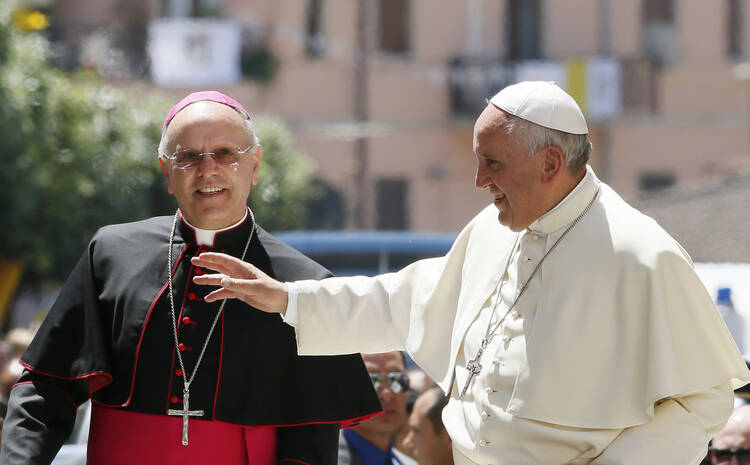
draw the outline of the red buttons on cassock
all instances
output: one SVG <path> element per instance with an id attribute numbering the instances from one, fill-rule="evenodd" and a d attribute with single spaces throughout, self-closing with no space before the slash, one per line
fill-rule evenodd
<path id="1" fill-rule="evenodd" d="M 187 347 L 184 343 L 179 343 L 178 345 L 178 349 L 181 351 L 185 351 Z"/>
<path id="2" fill-rule="evenodd" d="M 202 269 L 203 268 L 196 267 L 194 273 L 197 275 L 202 275 L 204 273 Z"/>
<path id="3" fill-rule="evenodd" d="M 187 316 L 185 316 L 184 318 L 183 316 L 182 322 L 184 325 L 188 325 L 192 323 L 191 319 Z"/>
<path id="4" fill-rule="evenodd" d="M 191 292 L 188 295 L 188 299 L 192 301 L 200 300 L 195 293 Z"/>
<path id="5" fill-rule="evenodd" d="M 183 372 L 182 373 L 182 369 L 178 369 L 180 368 L 176 369 L 175 374 L 178 376 L 182 376 Z"/>
<path id="6" fill-rule="evenodd" d="M 170 399 L 171 403 L 177 403 L 179 402 L 179 398 L 177 396 L 173 395 Z"/>

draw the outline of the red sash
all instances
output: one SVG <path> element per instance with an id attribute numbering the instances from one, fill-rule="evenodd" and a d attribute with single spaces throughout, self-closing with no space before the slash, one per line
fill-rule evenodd
<path id="1" fill-rule="evenodd" d="M 145 414 L 100 406 L 93 404 L 88 446 L 87 465 L 202 465 L 206 464 L 239 465 L 272 465 L 276 463 L 276 427 L 251 427 L 221 422 L 196 419 L 189 419 L 189 446 L 182 446 L 182 417 Z"/>

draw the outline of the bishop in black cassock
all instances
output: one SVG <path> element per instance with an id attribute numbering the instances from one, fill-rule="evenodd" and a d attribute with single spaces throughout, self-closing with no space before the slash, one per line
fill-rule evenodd
<path id="1" fill-rule="evenodd" d="M 255 224 L 249 209 L 242 220 L 207 237 L 178 211 L 171 241 L 173 217 L 159 217 L 133 223 L 106 226 L 97 232 L 74 269 L 27 352 L 21 358 L 26 370 L 12 391 L 4 427 L 0 464 L 49 464 L 72 429 L 77 406 L 89 398 L 93 403 L 88 455 L 88 464 L 260 464 L 281 463 L 336 464 L 338 426 L 351 426 L 381 410 L 360 356 L 298 357 L 294 331 L 277 316 L 255 311 L 239 300 L 229 299 L 219 314 L 219 302 L 207 303 L 202 298 L 212 290 L 192 283 L 192 278 L 207 271 L 191 265 L 190 258 L 206 251 L 221 251 L 240 258 L 250 237 L 245 259 L 279 280 L 319 279 L 329 275 L 326 269 L 282 243 Z M 171 320 L 167 265 L 170 243 L 175 321 Z M 203 358 L 189 390 L 189 406 L 184 398 L 183 381 L 190 378 L 199 358 Z M 217 101 L 212 93 L 204 93 L 197 100 Z M 186 407 L 192 412 L 187 421 L 182 416 Z"/>

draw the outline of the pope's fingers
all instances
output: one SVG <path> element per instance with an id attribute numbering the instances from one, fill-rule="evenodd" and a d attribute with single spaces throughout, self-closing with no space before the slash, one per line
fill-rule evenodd
<path id="1" fill-rule="evenodd" d="M 224 299 L 239 298 L 236 294 L 224 288 L 219 289 L 215 290 L 210 293 L 204 298 L 206 302 L 212 302 Z"/>
<path id="2" fill-rule="evenodd" d="M 220 253 L 206 252 L 190 259 L 193 266 L 197 266 L 229 275 L 236 274 L 243 269 L 243 262 L 235 257 Z"/>
<path id="3" fill-rule="evenodd" d="M 252 297 L 255 289 L 254 280 L 241 279 L 231 278 L 222 274 L 216 274 L 212 275 L 194 276 L 193 281 L 197 284 L 204 285 L 221 286 L 221 288 L 213 291 L 205 297 L 207 301 L 214 301 L 220 298 L 227 298 L 224 294 L 230 293 L 232 294 L 229 298 L 235 298 Z M 221 291 L 223 297 L 216 297 Z"/>
<path id="4" fill-rule="evenodd" d="M 191 263 L 195 266 L 199 266 L 205 268 L 230 276 L 237 277 L 257 277 L 265 275 L 254 266 L 235 257 L 226 254 L 211 252 L 206 252 L 191 259 Z"/>
<path id="5" fill-rule="evenodd" d="M 221 286 L 221 280 L 227 275 L 221 274 L 210 274 L 206 275 L 197 275 L 193 277 L 193 282 L 199 285 L 204 285 Z"/>
<path id="6" fill-rule="evenodd" d="M 240 279 L 223 276 L 219 284 L 223 288 L 231 291 L 239 295 L 251 297 L 256 294 L 257 285 L 257 281 L 253 279 L 250 280 L 246 279 Z"/>

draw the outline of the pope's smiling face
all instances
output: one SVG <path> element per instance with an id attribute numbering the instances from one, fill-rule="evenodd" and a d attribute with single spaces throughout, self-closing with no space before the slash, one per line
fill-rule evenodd
<path id="1" fill-rule="evenodd" d="M 508 114 L 489 104 L 478 119 L 475 125 L 473 146 L 477 159 L 476 188 L 488 189 L 499 212 L 499 222 L 514 231 L 520 231 L 527 227 L 545 212 L 543 176 L 543 157 L 537 155 L 529 155 L 525 147 L 517 141 L 515 137 L 506 131 Z"/>
<path id="2" fill-rule="evenodd" d="M 218 164 L 211 156 L 205 155 L 196 166 L 181 170 L 174 161 L 159 159 L 170 193 L 174 195 L 185 219 L 193 225 L 202 229 L 219 229 L 232 225 L 243 218 L 251 186 L 257 184 L 261 150 L 259 145 L 238 158 L 237 163 L 229 165 Z M 167 134 L 167 152 L 171 154 L 178 150 L 189 148 L 199 152 L 212 152 L 222 147 L 234 147 L 244 150 L 253 143 L 239 113 L 227 105 L 209 101 L 200 101 L 189 105 L 178 113 L 170 123 Z"/>

